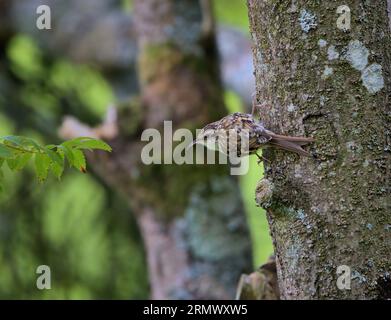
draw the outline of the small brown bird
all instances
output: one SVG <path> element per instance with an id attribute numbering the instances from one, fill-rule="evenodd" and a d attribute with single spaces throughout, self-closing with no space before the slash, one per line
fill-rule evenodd
<path id="1" fill-rule="evenodd" d="M 203 145 L 210 149 L 219 151 L 228 155 L 230 150 L 236 150 L 238 157 L 255 153 L 261 162 L 262 157 L 258 155 L 257 151 L 264 148 L 273 147 L 293 152 L 303 156 L 310 156 L 309 152 L 306 151 L 301 147 L 315 140 L 313 138 L 301 137 L 295 137 L 276 134 L 264 127 L 261 122 L 257 120 L 250 114 L 238 113 L 238 112 L 229 115 L 218 121 L 209 124 L 204 127 L 190 146 L 198 143 Z M 248 132 L 248 140 L 246 148 L 242 148 L 242 141 L 241 132 Z M 235 132 L 234 139 L 230 139 L 231 132 Z"/>

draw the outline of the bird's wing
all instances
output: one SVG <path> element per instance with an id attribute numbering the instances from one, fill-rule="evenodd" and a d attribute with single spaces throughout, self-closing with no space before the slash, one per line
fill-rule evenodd
<path id="1" fill-rule="evenodd" d="M 278 139 L 279 140 L 292 142 L 299 145 L 304 145 L 315 141 L 313 138 L 309 137 L 296 137 L 283 135 L 279 135 L 272 132 L 268 130 L 265 130 L 265 131 L 268 135 L 274 139 Z"/>
<path id="2" fill-rule="evenodd" d="M 262 126 L 258 126 L 256 130 L 255 129 L 256 136 L 256 140 L 259 146 L 258 148 L 265 144 L 267 144 L 272 138 L 272 137 L 267 130 L 265 130 Z"/>
<path id="3" fill-rule="evenodd" d="M 289 151 L 294 152 L 303 156 L 310 156 L 310 153 L 303 149 L 302 148 L 298 143 L 292 142 L 285 140 L 284 140 L 273 138 L 268 144 L 274 147 L 285 150 Z"/>
<path id="4" fill-rule="evenodd" d="M 222 153 L 224 154 L 228 154 L 227 137 L 225 134 L 226 133 L 222 130 L 219 130 L 217 133 L 217 138 L 216 136 L 218 146 L 218 150 Z"/>
<path id="5" fill-rule="evenodd" d="M 303 156 L 310 156 L 310 153 L 301 148 L 303 146 L 315 140 L 313 138 L 301 137 L 297 137 L 281 135 L 276 134 L 270 131 L 265 129 L 266 134 L 271 138 L 269 142 L 268 140 L 268 144 L 275 147 L 293 152 L 295 152 Z"/>

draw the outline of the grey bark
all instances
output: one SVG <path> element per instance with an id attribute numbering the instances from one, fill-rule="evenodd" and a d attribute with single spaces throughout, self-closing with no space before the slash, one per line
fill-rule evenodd
<path id="1" fill-rule="evenodd" d="M 271 162 L 265 162 L 265 178 L 259 183 L 256 193 L 257 202 L 266 209 L 276 255 L 278 279 L 282 299 L 385 299 L 391 297 L 391 222 L 390 177 L 391 51 L 390 29 L 387 13 L 387 1 L 346 1 L 340 4 L 328 1 L 290 0 L 275 1 L 248 0 L 250 26 L 254 44 L 253 50 L 258 102 L 266 102 L 267 107 L 260 109 L 261 118 L 266 127 L 277 133 L 311 136 L 317 140 L 308 149 L 314 156 L 310 158 L 302 158 L 279 151 L 265 151 L 264 156 Z M 342 4 L 349 5 L 351 13 L 351 28 L 347 32 L 337 28 L 337 7 Z M 343 264 L 351 269 L 351 290 L 339 290 L 337 268 Z"/>

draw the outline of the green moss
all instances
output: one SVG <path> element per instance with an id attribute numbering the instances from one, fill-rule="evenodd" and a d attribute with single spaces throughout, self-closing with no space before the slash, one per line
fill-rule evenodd
<path id="1" fill-rule="evenodd" d="M 143 47 L 139 56 L 139 68 L 140 74 L 139 76 L 142 84 L 146 84 L 152 81 L 156 77 L 160 75 L 165 74 L 182 63 L 184 58 L 184 54 L 172 43 L 164 43 L 162 44 L 151 44 Z"/>
<path id="2" fill-rule="evenodd" d="M 176 69 L 183 70 L 189 67 L 189 71 L 194 72 L 202 77 L 204 74 L 208 79 L 212 73 L 218 72 L 213 67 L 213 57 L 210 57 L 212 61 L 207 61 L 203 55 L 200 55 L 184 53 L 182 49 L 172 42 L 167 42 L 165 43 L 148 45 L 143 47 L 139 57 L 139 62 L 140 78 L 143 84 L 147 84 L 160 76 L 171 72 Z"/>
<path id="3" fill-rule="evenodd" d="M 131 100 L 121 102 L 117 105 L 118 115 L 119 129 L 122 136 L 127 137 L 132 137 L 136 136 L 141 129 L 142 125 L 143 117 L 143 108 L 142 103 L 140 97 L 136 96 L 129 99 Z"/>

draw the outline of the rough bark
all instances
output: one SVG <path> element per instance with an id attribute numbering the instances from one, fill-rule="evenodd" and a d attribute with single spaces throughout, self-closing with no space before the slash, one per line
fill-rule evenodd
<path id="1" fill-rule="evenodd" d="M 387 15 L 387 1 L 346 1 L 340 4 L 328 1 L 299 0 L 295 1 L 248 0 L 250 26 L 254 44 L 253 50 L 256 78 L 258 102 L 266 102 L 266 106 L 260 112 L 261 118 L 267 128 L 279 133 L 312 136 L 317 140 L 308 149 L 314 156 L 310 158 L 302 158 L 279 151 L 265 151 L 264 155 L 271 162 L 265 162 L 265 178 L 259 183 L 256 193 L 257 202 L 266 208 L 275 250 L 281 299 L 383 299 L 391 297 L 391 229 L 390 176 L 391 46 L 389 21 Z M 337 28 L 337 7 L 343 4 L 349 6 L 351 11 L 351 29 L 345 32 Z M 351 290 L 340 290 L 337 286 L 337 267 L 345 265 L 351 268 Z"/>
<path id="2" fill-rule="evenodd" d="M 107 183 L 124 194 L 137 217 L 145 244 L 147 253 L 152 298 L 166 299 L 170 298 L 209 299 L 234 298 L 235 287 L 241 273 L 251 266 L 250 244 L 245 216 L 236 179 L 230 176 L 227 166 L 209 165 L 144 165 L 140 160 L 141 149 L 145 144 L 140 141 L 140 133 L 146 128 L 156 128 L 163 131 L 163 120 L 173 120 L 173 128 L 198 128 L 221 117 L 225 112 L 221 93 L 217 56 L 214 39 L 214 30 L 208 1 L 188 0 L 135 0 L 134 5 L 134 15 L 139 47 L 138 68 L 141 91 L 141 96 L 120 107 L 119 114 L 119 136 L 111 142 L 114 152 L 109 158 L 104 155 L 94 163 L 94 167 Z M 69 120 L 63 127 L 63 134 L 68 137 L 87 129 Z"/>

